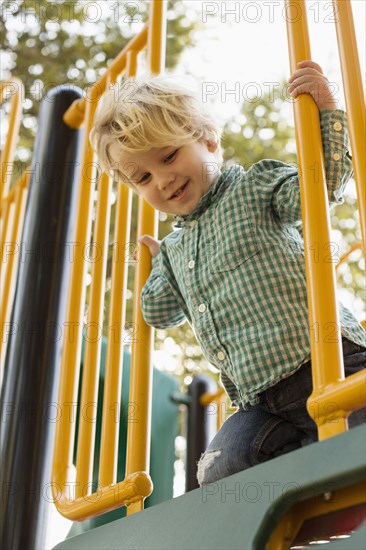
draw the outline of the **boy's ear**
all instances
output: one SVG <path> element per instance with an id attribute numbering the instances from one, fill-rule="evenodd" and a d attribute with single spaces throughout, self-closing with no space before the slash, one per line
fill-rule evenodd
<path id="1" fill-rule="evenodd" d="M 208 139 L 207 142 L 208 151 L 212 153 L 216 152 L 218 148 L 218 143 L 215 141 L 211 139 Z"/>

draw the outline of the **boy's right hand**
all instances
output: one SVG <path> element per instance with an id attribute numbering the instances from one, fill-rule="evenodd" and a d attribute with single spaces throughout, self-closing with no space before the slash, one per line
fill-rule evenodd
<path id="1" fill-rule="evenodd" d="M 146 234 L 147 235 L 142 235 L 138 240 L 139 243 L 146 245 L 149 249 L 152 257 L 155 257 L 160 251 L 160 241 L 159 241 L 155 239 L 151 236 Z M 134 256 L 137 256 L 137 251 L 135 251 Z M 134 257 L 134 259 L 138 259 L 136 258 Z"/>

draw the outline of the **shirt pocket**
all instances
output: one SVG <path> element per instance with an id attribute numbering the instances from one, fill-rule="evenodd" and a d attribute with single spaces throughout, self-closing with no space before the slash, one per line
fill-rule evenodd
<path id="1" fill-rule="evenodd" d="M 223 208 L 218 208 L 215 216 L 206 235 L 205 243 L 206 259 L 209 270 L 213 273 L 225 272 L 234 270 L 250 258 L 258 253 L 259 249 L 259 245 L 254 224 L 246 205 L 242 204 L 231 205 L 226 203 Z"/>

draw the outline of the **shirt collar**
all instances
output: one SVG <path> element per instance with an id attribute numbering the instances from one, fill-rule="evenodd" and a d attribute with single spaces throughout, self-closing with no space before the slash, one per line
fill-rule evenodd
<path id="1" fill-rule="evenodd" d="M 190 214 L 184 215 L 174 215 L 174 227 L 179 228 L 183 227 L 188 223 L 199 218 L 207 209 L 212 204 L 218 200 L 229 185 L 232 184 L 236 177 L 244 174 L 244 170 L 241 166 L 236 164 L 221 174 L 214 182 L 206 193 L 201 198 L 197 206 Z"/>

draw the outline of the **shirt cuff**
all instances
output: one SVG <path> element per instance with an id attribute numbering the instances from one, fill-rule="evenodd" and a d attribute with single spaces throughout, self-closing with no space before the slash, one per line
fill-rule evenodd
<path id="1" fill-rule="evenodd" d="M 348 150 L 350 149 L 348 134 L 348 127 L 346 113 L 341 109 L 331 110 L 327 109 L 327 110 L 320 111 L 320 122 L 322 133 L 323 143 L 332 142 L 335 144 L 343 146 Z"/>

